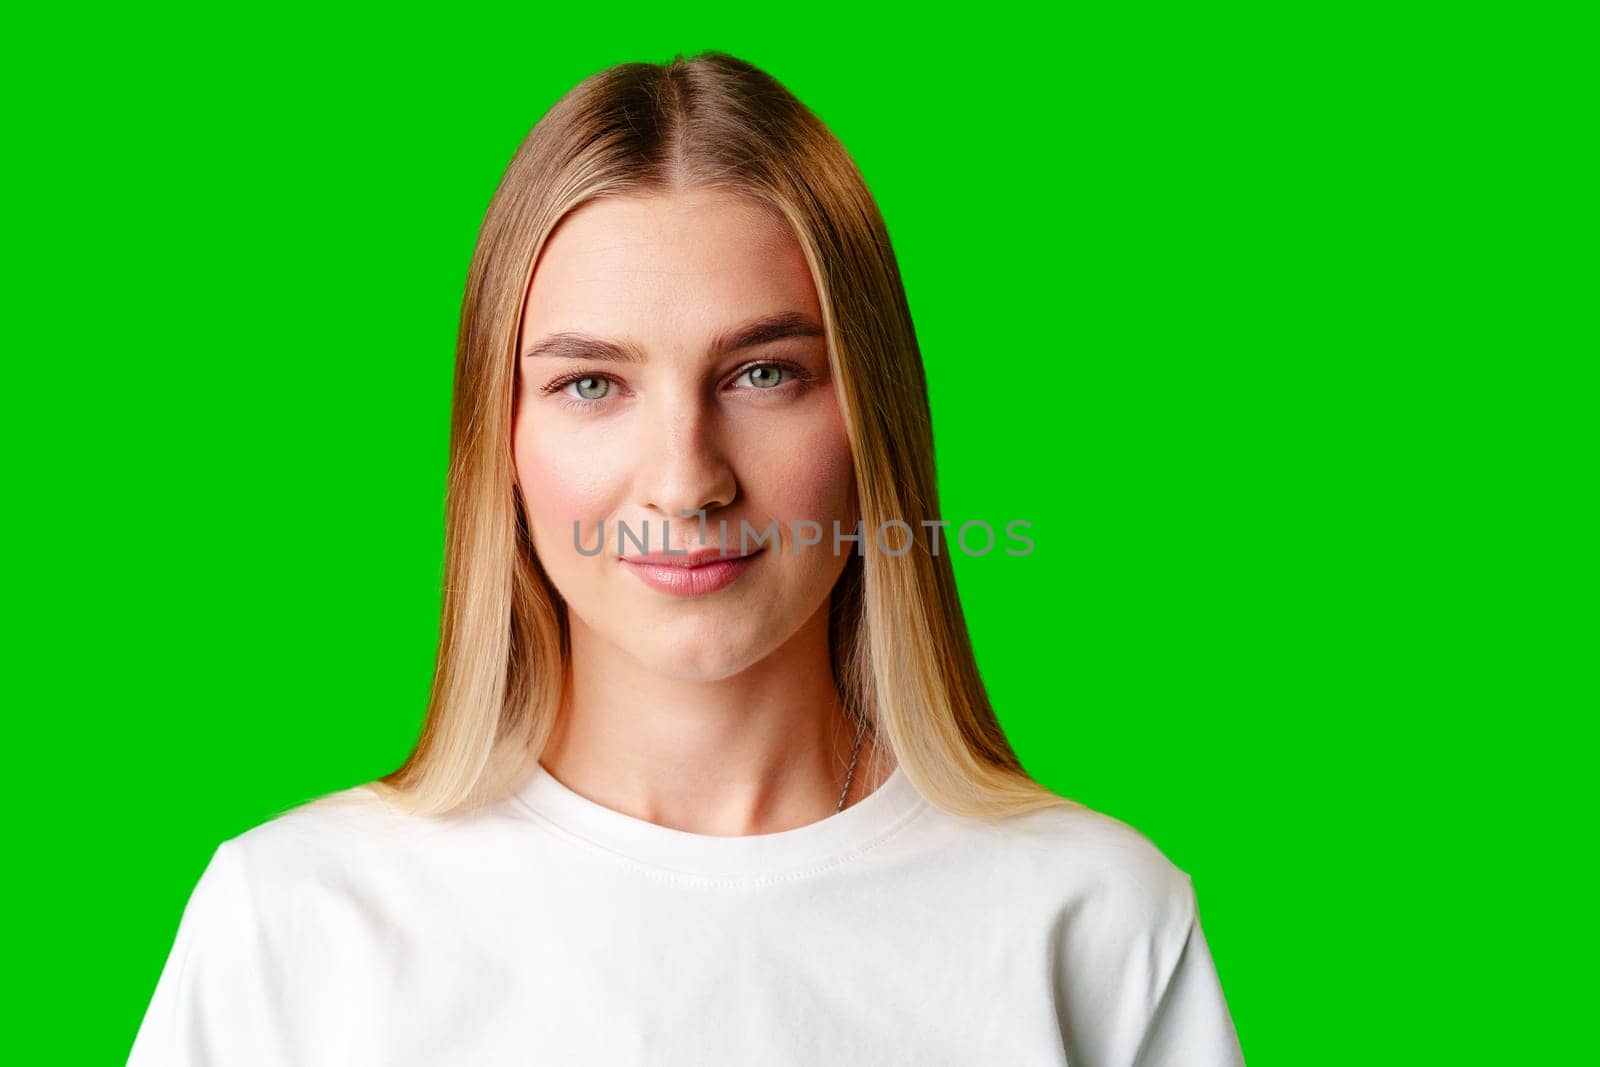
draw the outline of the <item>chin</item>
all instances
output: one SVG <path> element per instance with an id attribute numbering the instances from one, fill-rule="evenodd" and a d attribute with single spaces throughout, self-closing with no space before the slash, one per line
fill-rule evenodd
<path id="1" fill-rule="evenodd" d="M 716 681 L 738 674 L 770 652 L 762 633 L 749 631 L 743 625 L 711 624 L 707 621 L 701 625 L 661 626 L 646 635 L 634 634 L 633 655 L 662 676 L 684 681 Z M 640 647 L 639 636 L 647 636 L 647 647 Z"/>
<path id="2" fill-rule="evenodd" d="M 640 660 L 662 677 L 685 682 L 714 682 L 736 675 L 754 662 L 755 656 L 740 655 L 741 649 L 724 646 L 716 648 L 683 649 L 667 648 L 655 648 L 640 656 Z"/>

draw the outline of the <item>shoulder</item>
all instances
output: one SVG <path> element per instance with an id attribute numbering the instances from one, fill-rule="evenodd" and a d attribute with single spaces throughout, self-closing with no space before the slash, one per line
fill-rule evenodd
<path id="1" fill-rule="evenodd" d="M 429 837 L 443 837 L 447 821 L 398 814 L 367 785 L 327 794 L 282 812 L 216 845 L 184 908 L 172 948 L 135 1043 L 130 1064 L 225 1062 L 236 1064 L 310 1062 L 317 1040 L 342 1033 L 341 1006 L 360 990 L 365 976 L 383 969 L 395 910 L 395 887 L 408 887 L 417 857 L 427 853 Z"/>
<path id="2" fill-rule="evenodd" d="M 407 816 L 384 800 L 370 782 L 322 794 L 295 805 L 284 808 L 224 842 L 240 853 L 270 850 L 294 851 L 337 844 L 349 845 L 409 832 L 417 823 L 416 817 Z"/>
<path id="3" fill-rule="evenodd" d="M 289 808 L 222 842 L 217 855 L 232 854 L 228 862 L 266 903 L 283 898 L 358 894 L 381 884 L 399 882 L 418 875 L 422 867 L 468 861 L 473 854 L 489 851 L 483 843 L 505 823 L 504 806 L 492 806 L 466 815 L 440 816 L 406 813 L 391 804 L 368 782 L 322 795 Z"/>
<path id="4" fill-rule="evenodd" d="M 375 852 L 395 851 L 405 837 L 415 834 L 365 785 L 344 789 L 282 811 L 217 844 L 191 896 L 186 917 L 208 941 L 261 946 L 263 927 L 277 929 L 278 921 L 293 914 L 303 922 L 322 910 L 320 902 L 332 896 L 348 895 Z"/>
<path id="5" fill-rule="evenodd" d="M 948 838 L 940 844 L 943 856 L 964 855 L 975 865 L 992 897 L 1049 918 L 1055 935 L 1066 949 L 1088 954 L 1104 964 L 1110 957 L 1152 955 L 1164 959 L 1180 951 L 1197 913 L 1191 878 L 1140 830 L 1110 815 L 1067 801 L 1061 805 L 987 821 L 947 816 L 933 821 Z"/>
<path id="6" fill-rule="evenodd" d="M 1028 813 L 1003 820 L 1016 841 L 1059 875 L 1060 884 L 1071 889 L 1077 906 L 1095 905 L 1133 920 L 1154 923 L 1169 921 L 1186 928 L 1193 914 L 1193 891 L 1189 875 L 1178 867 L 1142 831 L 1110 815 L 1079 805 L 1067 805 Z"/>
<path id="7" fill-rule="evenodd" d="M 1074 1062 L 1130 1062 L 1158 1011 L 1162 996 L 1186 951 L 1198 918 L 1192 881 L 1140 830 L 1107 814 L 1074 805 L 1036 811 L 998 821 L 992 831 L 1002 837 L 1028 893 L 1037 901 L 1033 914 L 1043 931 L 1063 1038 Z"/>
<path id="8" fill-rule="evenodd" d="M 196 952 L 220 967 L 266 975 L 293 972 L 316 976 L 315 982 L 335 982 L 341 972 L 378 958 L 404 929 L 406 916 L 437 904 L 442 886 L 456 879 L 472 885 L 476 872 L 507 852 L 503 816 L 495 808 L 453 818 L 400 812 L 365 784 L 330 793 L 287 809 L 217 844 L 192 894 L 186 917 Z"/>
<path id="9" fill-rule="evenodd" d="M 1124 821 L 1081 804 L 1063 799 L 1058 805 L 987 820 L 963 818 L 940 812 L 934 821 L 942 825 L 941 832 L 959 840 L 999 865 L 1037 882 L 1042 890 L 1065 890 L 1076 901 L 1106 898 L 1156 911 L 1185 910 L 1191 895 L 1190 880 L 1145 833 Z"/>

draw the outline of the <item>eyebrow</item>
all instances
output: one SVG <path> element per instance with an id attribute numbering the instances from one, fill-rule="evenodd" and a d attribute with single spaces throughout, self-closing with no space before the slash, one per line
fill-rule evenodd
<path id="1" fill-rule="evenodd" d="M 796 312 L 784 312 L 759 318 L 720 333 L 713 339 L 710 350 L 713 357 L 791 337 L 824 337 L 823 328 L 806 315 Z M 566 331 L 544 337 L 523 352 L 523 358 L 555 357 L 629 363 L 645 362 L 644 353 L 634 344 L 614 341 L 579 332 Z"/>

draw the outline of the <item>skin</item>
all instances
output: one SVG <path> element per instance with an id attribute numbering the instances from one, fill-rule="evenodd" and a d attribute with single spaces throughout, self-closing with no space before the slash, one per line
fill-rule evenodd
<path id="1" fill-rule="evenodd" d="M 857 516 L 851 452 L 832 382 L 818 296 L 800 246 L 785 222 L 756 202 L 718 191 L 687 190 L 590 201 L 563 219 L 540 254 L 521 321 L 513 455 L 536 553 L 568 609 L 573 653 L 562 712 L 541 763 L 561 783 L 608 808 L 668 827 L 716 836 L 779 832 L 834 814 L 854 738 L 831 682 L 826 621 L 830 592 L 848 557 L 831 549 L 832 524 L 853 532 Z M 726 519 L 730 554 L 737 555 L 741 519 L 759 532 L 778 522 L 778 551 L 764 552 L 733 585 L 702 597 L 671 597 L 644 584 L 619 555 L 641 551 L 630 541 L 618 546 L 617 523 L 648 536 L 652 552 L 723 544 L 718 521 Z M 787 313 L 817 330 L 719 354 L 713 341 L 759 319 Z M 521 355 L 557 335 L 582 335 L 636 348 L 639 362 L 606 361 L 587 351 Z M 822 544 L 794 550 L 793 523 L 806 518 L 823 525 Z M 865 740 L 847 807 L 867 789 L 862 769 L 873 752 Z M 604 551 L 585 557 L 574 546 L 574 521 L 581 545 L 592 550 L 604 522 Z M 704 541 L 699 519 L 683 512 L 704 508 Z"/>

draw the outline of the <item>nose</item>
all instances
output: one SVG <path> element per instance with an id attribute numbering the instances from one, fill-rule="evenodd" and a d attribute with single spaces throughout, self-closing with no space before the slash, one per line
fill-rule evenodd
<path id="1" fill-rule="evenodd" d="M 704 510 L 707 523 L 716 521 L 715 510 L 731 505 L 737 492 L 737 483 L 716 418 L 699 398 L 682 395 L 662 398 L 649 423 L 636 470 L 641 504 L 653 514 L 683 532 L 671 535 L 674 545 L 700 541 L 700 519 L 695 513 Z M 708 529 L 705 540 L 716 540 Z"/>

